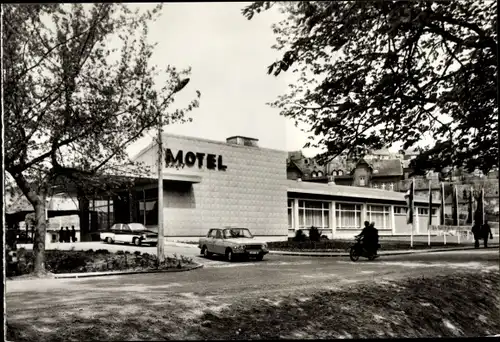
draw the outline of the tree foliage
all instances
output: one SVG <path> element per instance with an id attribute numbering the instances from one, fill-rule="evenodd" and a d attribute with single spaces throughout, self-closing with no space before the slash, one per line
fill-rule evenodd
<path id="1" fill-rule="evenodd" d="M 427 147 L 412 164 L 420 173 L 430 169 L 440 171 L 444 166 L 458 167 L 462 166 L 471 171 L 477 168 L 485 172 L 498 165 L 497 66 L 497 3 L 491 0 L 459 1 L 385 1 L 346 1 L 256 2 L 244 9 L 243 14 L 249 18 L 275 4 L 288 18 L 272 26 L 278 42 L 272 47 L 283 52 L 282 58 L 269 66 L 268 73 L 276 76 L 289 70 L 298 74 L 298 81 L 290 86 L 290 90 L 272 103 L 284 116 L 307 124 L 311 129 L 313 141 L 305 145 L 326 148 L 322 158 L 331 158 L 346 150 L 351 155 L 359 148 L 377 149 L 399 142 L 404 142 L 404 149 L 414 146 L 428 133 L 434 140 L 436 145 Z"/>
<path id="2" fill-rule="evenodd" d="M 109 187 L 109 180 L 104 176 L 124 172 L 137 172 L 141 167 L 129 160 L 126 150 L 127 146 L 136 141 L 159 122 L 161 112 L 164 124 L 186 121 L 185 113 L 198 106 L 198 98 L 194 99 L 186 108 L 166 113 L 173 100 L 172 94 L 180 90 L 181 80 L 189 74 L 189 70 L 177 70 L 169 65 L 164 71 L 149 63 L 156 44 L 148 42 L 148 25 L 160 15 L 162 6 L 158 5 L 150 10 L 132 10 L 129 5 L 113 3 L 79 4 L 12 4 L 2 5 L 3 47 L 3 74 L 5 138 L 5 169 L 35 209 L 37 224 L 34 249 L 37 255 L 35 271 L 42 272 L 45 235 L 45 199 L 56 186 L 74 185 L 82 196 L 89 192 Z"/>

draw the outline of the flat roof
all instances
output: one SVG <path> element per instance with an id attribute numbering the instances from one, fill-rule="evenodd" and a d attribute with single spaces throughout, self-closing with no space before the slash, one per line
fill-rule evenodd
<path id="1" fill-rule="evenodd" d="M 406 202 L 405 197 L 405 193 L 398 192 L 380 189 L 369 188 L 350 186 L 339 185 L 309 182 L 291 180 L 287 180 L 287 191 L 290 192 L 331 196 L 340 197 L 349 197 L 359 199 L 374 199 L 391 201 Z M 415 196 L 415 202 L 428 204 L 428 198 L 425 196 Z M 439 205 L 439 203 L 433 203 L 435 206 Z"/>

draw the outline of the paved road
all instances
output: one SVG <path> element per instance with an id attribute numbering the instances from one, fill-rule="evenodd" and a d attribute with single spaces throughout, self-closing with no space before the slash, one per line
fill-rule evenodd
<path id="1" fill-rule="evenodd" d="M 200 296 L 207 295 L 215 295 L 232 296 L 255 291 L 261 293 L 272 292 L 288 293 L 295 289 L 316 288 L 332 289 L 345 284 L 360 281 L 382 281 L 401 277 L 440 274 L 462 270 L 498 270 L 499 264 L 498 250 L 476 250 L 395 256 L 384 256 L 374 261 L 363 260 L 353 263 L 347 258 L 324 258 L 270 255 L 262 262 L 250 261 L 229 263 L 219 259 L 205 260 L 205 268 L 190 272 L 146 274 L 115 276 L 96 278 L 23 281 L 16 280 L 7 282 L 6 287 L 8 304 L 11 308 L 21 304 L 18 297 L 27 292 L 51 292 L 48 296 L 40 300 L 50 306 L 50 297 L 60 295 L 59 291 L 70 293 L 84 293 L 88 292 L 113 295 L 121 295 L 130 290 L 170 293 L 195 293 Z"/>

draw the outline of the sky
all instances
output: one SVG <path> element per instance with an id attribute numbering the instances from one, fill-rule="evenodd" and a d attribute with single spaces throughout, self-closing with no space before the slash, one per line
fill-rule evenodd
<path id="1" fill-rule="evenodd" d="M 290 151 L 302 149 L 307 158 L 316 154 L 321 150 L 311 148 L 303 149 L 309 135 L 295 126 L 293 121 L 279 115 L 279 111 L 266 104 L 275 100 L 277 96 L 285 93 L 293 78 L 292 73 L 283 73 L 276 77 L 267 74 L 267 67 L 281 56 L 281 52 L 270 49 L 276 39 L 270 25 L 283 19 L 283 15 L 273 8 L 256 16 L 251 20 L 247 20 L 240 12 L 249 3 L 241 2 L 226 3 L 208 2 L 206 3 L 164 3 L 162 17 L 150 26 L 149 41 L 158 43 L 151 62 L 163 68 L 167 64 L 182 68 L 191 67 L 192 71 L 189 84 L 180 93 L 176 94 L 176 105 L 187 105 L 190 100 L 194 98 L 196 89 L 201 92 L 200 106 L 188 114 L 194 120 L 190 123 L 165 126 L 164 132 L 222 141 L 231 136 L 241 135 L 259 139 L 259 146 L 267 148 Z M 132 156 L 150 143 L 155 132 L 151 132 L 127 150 Z M 145 3 L 137 6 L 150 6 L 154 5 Z"/>
<path id="2" fill-rule="evenodd" d="M 241 2 L 227 3 L 209 2 L 207 3 L 164 3 L 162 17 L 150 26 L 149 40 L 159 42 L 151 62 L 161 67 L 168 64 L 181 68 L 191 67 L 190 83 L 175 97 L 176 105 L 186 105 L 195 95 L 196 89 L 201 92 L 200 106 L 188 114 L 194 120 L 190 123 L 164 126 L 165 132 L 221 141 L 231 136 L 241 135 L 259 139 L 259 146 L 268 148 L 291 151 L 301 149 L 305 143 L 308 135 L 295 126 L 294 122 L 279 115 L 279 110 L 271 107 L 265 103 L 274 101 L 278 95 L 285 93 L 292 78 L 291 74 L 284 73 L 278 77 L 267 75 L 267 66 L 279 58 L 281 53 L 270 48 L 276 41 L 270 25 L 284 18 L 279 12 L 273 9 L 255 16 L 252 20 L 247 20 L 240 12 L 249 3 Z M 129 148 L 130 154 L 135 154 L 151 141 L 154 131 Z M 319 151 L 309 148 L 305 153 L 311 156 Z"/>

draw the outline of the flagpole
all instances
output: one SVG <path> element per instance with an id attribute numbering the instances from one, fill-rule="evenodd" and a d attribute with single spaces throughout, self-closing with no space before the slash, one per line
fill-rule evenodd
<path id="1" fill-rule="evenodd" d="M 484 185 L 481 190 L 481 207 L 482 221 L 482 225 L 486 224 L 485 223 L 485 211 L 484 194 Z"/>
<path id="2" fill-rule="evenodd" d="M 410 218 L 412 219 L 411 236 L 410 247 L 413 248 L 414 233 L 415 223 L 415 219 L 414 200 L 414 189 L 415 185 L 414 182 L 414 178 L 412 178 L 411 192 L 410 196 L 411 200 L 410 202 L 411 212 L 412 217 Z"/>
<path id="3" fill-rule="evenodd" d="M 428 230 L 428 245 L 430 248 L 431 244 L 431 241 L 430 232 L 432 221 L 432 193 L 431 180 L 429 179 L 429 211 Z"/>
<path id="4" fill-rule="evenodd" d="M 460 228 L 460 214 L 459 205 L 458 192 L 458 188 L 457 186 L 456 196 L 455 194 L 456 198 L 457 212 L 457 228 L 458 226 L 457 230 L 461 229 Z"/>

